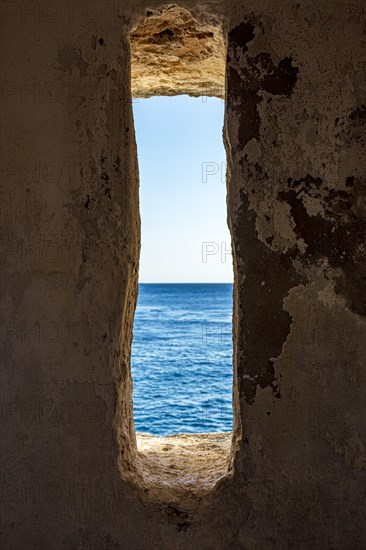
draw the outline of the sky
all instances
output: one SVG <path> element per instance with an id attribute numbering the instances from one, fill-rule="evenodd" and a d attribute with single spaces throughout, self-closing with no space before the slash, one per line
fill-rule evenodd
<path id="1" fill-rule="evenodd" d="M 186 96 L 133 99 L 133 108 L 140 177 L 141 251 L 139 283 L 186 283 L 233 282 L 230 234 L 227 225 L 226 196 L 226 157 L 222 135 L 224 112 L 224 101 L 218 98 L 194 98 Z"/>

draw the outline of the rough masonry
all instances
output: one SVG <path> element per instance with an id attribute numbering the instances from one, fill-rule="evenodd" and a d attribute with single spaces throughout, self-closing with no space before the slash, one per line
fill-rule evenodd
<path id="1" fill-rule="evenodd" d="M 2 548 L 9 550 L 113 550 L 360 549 L 365 547 L 365 366 L 366 362 L 365 227 L 365 115 L 366 13 L 362 0 L 324 2 L 183 0 L 176 6 L 151 1 L 9 2 L 2 3 L 2 202 L 2 426 Z M 219 83 L 225 73 L 226 108 L 224 138 L 227 154 L 227 204 L 234 254 L 234 430 L 228 470 L 205 497 L 176 501 L 168 494 L 150 495 L 137 450 L 132 411 L 132 384 L 129 362 L 137 289 L 140 235 L 137 158 L 131 104 L 132 95 L 186 93 L 222 96 Z"/>

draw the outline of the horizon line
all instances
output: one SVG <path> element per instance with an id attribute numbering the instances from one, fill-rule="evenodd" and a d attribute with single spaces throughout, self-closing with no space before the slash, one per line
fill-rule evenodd
<path id="1" fill-rule="evenodd" d="M 199 282 L 193 281 L 182 281 L 184 282 L 178 281 L 171 281 L 165 282 L 167 281 L 155 282 L 157 281 L 151 282 L 142 281 L 137 284 L 233 284 L 233 281 L 227 281 L 207 282 L 197 281 Z"/>

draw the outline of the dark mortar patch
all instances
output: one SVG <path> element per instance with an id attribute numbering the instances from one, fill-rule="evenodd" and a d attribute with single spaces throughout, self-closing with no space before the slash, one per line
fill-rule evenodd
<path id="1" fill-rule="evenodd" d="M 350 113 L 349 118 L 349 123 L 348 136 L 347 136 L 349 143 L 357 143 L 366 144 L 366 106 L 363 104 Z"/>
<path id="2" fill-rule="evenodd" d="M 338 146 L 339 148 L 343 149 L 344 145 L 351 146 L 355 144 L 362 145 L 362 146 L 366 145 L 366 105 L 362 104 L 356 108 L 346 117 L 340 118 L 336 117 L 334 125 L 336 133 L 335 136 L 340 142 Z"/>
<path id="3" fill-rule="evenodd" d="M 244 22 L 229 33 L 228 64 L 228 104 L 236 113 L 239 119 L 239 149 L 243 148 L 253 138 L 259 139 L 260 133 L 260 119 L 258 111 L 258 104 L 262 101 L 261 92 L 265 91 L 275 96 L 279 95 L 290 97 L 296 84 L 299 68 L 292 66 L 292 57 L 284 57 L 277 66 L 273 63 L 270 53 L 263 52 L 253 57 L 246 56 L 246 65 L 241 65 L 241 56 L 248 51 L 248 43 L 255 38 L 255 25 L 250 22 Z"/>
<path id="4" fill-rule="evenodd" d="M 366 304 L 364 298 L 366 294 L 365 252 L 364 248 L 366 241 L 366 219 L 362 212 L 361 204 L 365 205 L 365 189 L 360 180 L 350 175 L 346 181 L 347 190 L 330 190 L 324 200 L 325 217 L 320 215 L 314 216 L 309 215 L 300 196 L 305 193 L 311 196 L 313 187 L 319 188 L 322 179 L 308 176 L 301 180 L 291 180 L 290 189 L 278 193 L 278 199 L 286 201 L 290 206 L 293 219 L 296 225 L 296 234 L 305 241 L 307 248 L 306 253 L 302 255 L 298 254 L 300 260 L 314 263 L 325 257 L 332 268 L 340 268 L 343 273 L 337 280 L 335 288 L 336 292 L 344 297 L 352 311 L 360 315 L 366 316 Z"/>
<path id="5" fill-rule="evenodd" d="M 107 172 L 107 157 L 103 156 L 102 156 L 100 160 L 101 174 L 100 176 L 102 181 L 102 188 L 109 183 L 110 179 L 110 177 Z"/>
<path id="6" fill-rule="evenodd" d="M 249 208 L 249 202 L 246 191 L 242 189 L 241 194 L 242 208 L 237 217 L 234 231 L 235 239 L 241 244 L 236 250 L 236 256 L 243 262 L 245 279 L 243 283 L 238 290 L 238 311 L 242 312 L 238 321 L 238 331 L 244 343 L 243 348 L 243 353 L 237 366 L 240 394 L 244 396 L 247 403 L 253 403 L 258 386 L 262 388 L 271 387 L 275 397 L 280 398 L 280 393 L 272 358 L 278 357 L 281 353 L 283 344 L 286 340 L 291 328 L 291 317 L 283 308 L 283 301 L 290 289 L 304 281 L 294 269 L 290 255 L 279 254 L 274 252 L 258 239 L 255 226 L 256 216 L 255 212 Z"/>
<path id="7" fill-rule="evenodd" d="M 255 37 L 255 27 L 253 23 L 249 21 L 245 21 L 236 27 L 232 29 L 229 33 L 229 43 L 238 47 L 242 52 L 246 52 L 248 49 L 248 43 L 252 41 Z M 235 57 L 238 59 L 238 56 Z"/>
<path id="8" fill-rule="evenodd" d="M 193 522 L 191 517 L 188 513 L 173 505 L 168 505 L 161 508 L 164 515 L 169 523 L 175 525 L 178 531 L 185 531 L 192 526 Z"/>
<path id="9" fill-rule="evenodd" d="M 72 67 L 75 66 L 79 71 L 81 77 L 85 77 L 87 73 L 87 69 L 89 64 L 83 60 L 82 55 L 81 49 L 71 48 L 65 46 L 59 50 L 57 54 L 57 61 L 63 70 L 72 73 Z"/>
<path id="10" fill-rule="evenodd" d="M 114 162 L 113 167 L 114 171 L 120 176 L 122 175 L 121 166 L 121 160 L 119 155 L 117 155 Z M 127 127 L 126 131 L 130 130 Z"/>
<path id="11" fill-rule="evenodd" d="M 245 82 L 241 78 L 239 74 L 236 70 L 229 66 L 228 70 L 229 76 L 228 80 L 229 84 L 228 89 L 228 104 L 232 109 L 234 105 L 240 105 L 240 109 L 237 107 L 237 111 L 239 118 L 239 141 L 243 148 L 252 138 L 259 139 L 260 135 L 260 120 L 259 113 L 257 109 L 257 105 L 259 101 L 256 90 L 248 89 Z"/>
<path id="12" fill-rule="evenodd" d="M 263 89 L 274 95 L 284 95 L 289 97 L 291 95 L 297 80 L 298 68 L 292 66 L 292 57 L 284 57 L 279 63 L 277 67 L 273 66 L 269 68 L 268 73 L 263 79 L 262 84 Z"/>

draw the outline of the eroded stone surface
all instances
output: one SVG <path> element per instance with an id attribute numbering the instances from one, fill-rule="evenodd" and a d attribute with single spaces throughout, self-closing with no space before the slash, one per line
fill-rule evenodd
<path id="1" fill-rule="evenodd" d="M 153 550 L 330 548 L 336 550 L 365 548 L 365 392 L 366 336 L 364 276 L 365 149 L 365 6 L 361 0 L 325 2 L 185 1 L 180 4 L 196 21 L 185 34 L 178 23 L 176 33 L 207 61 L 209 41 L 191 35 L 221 20 L 228 45 L 225 135 L 228 165 L 228 218 L 233 239 L 235 281 L 234 322 L 234 426 L 229 473 L 203 498 L 187 492 L 182 505 L 171 491 L 165 496 L 152 478 L 153 500 L 149 496 L 137 450 L 132 415 L 132 385 L 129 361 L 137 286 L 139 243 L 138 173 L 130 94 L 130 31 L 144 23 L 147 10 L 152 11 L 152 36 L 165 30 L 153 17 L 163 9 L 157 2 L 75 2 L 57 4 L 57 18 L 44 2 L 3 4 L 2 60 L 6 82 L 3 92 L 3 203 L 1 303 L 2 313 L 2 547 L 8 550 L 29 548 L 63 550 Z M 197 80 L 189 91 L 180 71 L 189 69 L 179 58 L 176 82 L 172 75 L 164 91 L 153 77 L 140 94 L 177 92 L 197 93 Z M 150 57 L 142 35 L 140 44 L 146 61 L 161 52 L 166 65 L 172 36 L 163 32 Z M 166 463 L 150 454 L 149 461 L 166 474 Z M 212 74 L 223 75 L 219 72 L 215 53 Z"/>
<path id="2" fill-rule="evenodd" d="M 211 491 L 219 479 L 226 475 L 228 469 L 231 441 L 231 433 L 195 434 L 183 434 L 161 437 L 148 434 L 137 433 L 137 442 L 139 454 L 140 470 L 143 476 L 143 485 L 150 499 L 162 502 L 174 501 L 181 504 L 183 500 L 199 500 L 205 497 L 207 493 Z"/>
<path id="3" fill-rule="evenodd" d="M 215 17 L 206 15 L 204 23 L 194 19 L 189 11 L 177 6 L 171 6 L 161 11 L 148 11 L 146 20 L 143 25 L 136 28 L 131 34 L 131 67 L 132 93 L 134 97 L 149 97 L 153 95 L 167 95 L 188 94 L 194 96 L 209 96 L 224 97 L 225 91 L 225 45 L 221 26 Z"/>

